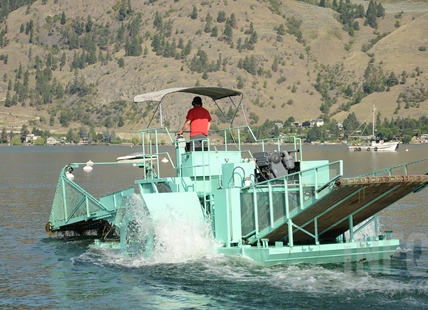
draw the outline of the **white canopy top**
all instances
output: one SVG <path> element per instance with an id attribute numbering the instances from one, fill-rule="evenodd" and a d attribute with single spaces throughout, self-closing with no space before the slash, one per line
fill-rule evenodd
<path id="1" fill-rule="evenodd" d="M 147 101 L 158 102 L 162 101 L 163 97 L 169 94 L 177 92 L 188 93 L 198 95 L 207 96 L 215 100 L 221 99 L 226 97 L 237 96 L 241 96 L 242 94 L 241 92 L 229 89 L 218 87 L 185 87 L 181 88 L 172 88 L 166 89 L 159 91 L 138 95 L 134 97 L 134 102 L 138 103 Z"/>

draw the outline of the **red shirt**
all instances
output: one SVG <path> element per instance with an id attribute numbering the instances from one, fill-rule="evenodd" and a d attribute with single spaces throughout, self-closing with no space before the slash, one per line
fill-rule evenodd
<path id="1" fill-rule="evenodd" d="M 189 110 L 187 114 L 186 119 L 190 120 L 191 121 L 190 130 L 190 135 L 191 137 L 195 135 L 202 134 L 208 136 L 208 124 L 212 119 L 210 113 L 204 108 L 200 106 L 195 106 L 195 107 Z"/>

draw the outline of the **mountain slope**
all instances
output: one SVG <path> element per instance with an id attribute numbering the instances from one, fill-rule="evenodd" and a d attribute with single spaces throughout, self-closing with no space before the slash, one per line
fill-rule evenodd
<path id="1" fill-rule="evenodd" d="M 141 125 L 132 108 L 132 98 L 137 94 L 169 87 L 203 85 L 222 86 L 232 88 L 242 87 L 248 112 L 258 116 L 257 124 L 262 124 L 265 119 L 285 121 L 290 116 L 301 122 L 323 117 L 322 106 L 327 100 L 316 88 L 320 75 L 325 79 L 328 95 L 332 103 L 326 114 L 337 121 L 342 121 L 353 111 L 361 121 L 369 114 L 374 103 L 384 118 L 394 118 L 398 116 L 415 118 L 428 114 L 427 101 L 406 106 L 402 99 L 397 111 L 399 97 L 406 93 L 423 92 L 428 86 L 428 52 L 422 48 L 427 47 L 428 3 L 383 2 L 386 16 L 378 19 L 377 29 L 364 25 L 364 18 L 357 19 L 360 29 L 351 37 L 339 21 L 339 14 L 332 9 L 293 0 L 275 1 L 238 0 L 232 1 L 205 1 L 181 0 L 172 2 L 160 1 L 131 1 L 132 12 L 123 22 L 118 20 L 120 2 L 108 0 L 100 1 L 84 1 L 48 0 L 46 4 L 37 1 L 28 9 L 24 7 L 10 13 L 7 22 L 9 44 L 0 49 L 0 55 L 7 55 L 7 64 L 1 62 L 0 98 L 6 98 L 9 79 L 15 86 L 17 71 L 20 65 L 30 71 L 30 88 L 36 87 L 36 56 L 44 63 L 49 53 L 59 60 L 63 51 L 67 58 L 65 67 L 52 71 L 52 76 L 65 87 L 70 86 L 76 78 L 83 77 L 91 92 L 85 96 L 67 95 L 60 99 L 53 98 L 49 103 L 40 102 L 40 98 L 28 99 L 9 107 L 0 104 L 0 126 L 19 128 L 33 116 L 42 116 L 42 122 L 35 121 L 30 124 L 49 131 L 67 132 L 68 128 L 60 125 L 61 113 L 73 114 L 68 125 L 72 128 L 80 127 L 85 115 L 90 115 L 86 123 L 102 132 L 107 118 L 111 117 L 113 124 L 108 127 L 123 133 L 138 129 Z M 74 58 L 81 53 L 82 48 L 72 49 L 66 43 L 64 32 L 72 33 L 77 21 L 86 22 L 89 15 L 96 29 L 109 31 L 109 41 L 102 49 L 98 44 L 96 53 L 106 58 L 108 53 L 112 59 L 103 63 L 99 61 L 77 70 L 70 69 Z M 343 94 L 347 86 L 352 85 L 353 94 L 361 90 L 365 81 L 365 71 L 370 63 L 387 77 L 392 72 L 399 78 L 404 70 L 407 74 L 406 82 L 392 87 L 387 91 L 369 93 L 359 102 L 342 111 L 353 98 Z M 170 36 L 164 38 L 167 43 L 191 42 L 191 53 L 184 58 L 157 56 L 152 46 L 154 38 L 159 31 L 154 24 L 157 13 L 162 17 L 163 25 L 171 27 Z M 139 12 L 141 16 L 139 32 L 142 49 L 148 51 L 140 56 L 125 56 L 125 42 L 115 48 L 117 33 L 122 24 L 129 28 Z M 178 128 L 183 120 L 188 107 L 185 102 L 185 106 L 175 104 L 166 119 L 173 130 Z M 200 60 L 197 51 L 203 51 L 207 57 L 207 64 L 221 62 L 220 69 L 207 72 L 191 69 L 192 59 Z M 236 19 L 231 40 L 221 39 L 227 23 L 215 21 L 221 11 L 230 19 L 233 13 Z M 247 58 L 255 60 L 257 73 L 251 73 L 237 66 Z M 27 25 L 32 20 L 34 24 L 34 42 L 29 44 L 29 36 L 20 30 L 23 25 Z M 205 30 L 209 14 L 213 20 L 211 26 L 217 26 L 219 34 L 216 38 Z M 258 39 L 251 49 L 237 47 L 250 39 L 255 31 Z M 301 39 L 289 29 L 293 21 L 300 22 Z M 59 22 L 62 12 L 68 17 L 64 26 Z M 117 127 L 118 117 L 125 118 L 125 126 Z M 350 1 L 354 4 L 362 4 L 367 9 L 368 1 Z M 287 33 L 279 35 L 278 28 L 283 25 Z M 198 18 L 191 18 L 195 7 Z M 121 101 L 120 108 L 114 109 L 115 103 Z M 48 121 L 53 117 L 54 121 L 51 127 Z M 118 63 L 123 58 L 123 67 Z"/>

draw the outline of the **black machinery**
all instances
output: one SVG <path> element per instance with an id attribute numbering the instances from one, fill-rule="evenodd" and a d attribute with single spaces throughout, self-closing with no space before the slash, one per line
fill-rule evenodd
<path id="1" fill-rule="evenodd" d="M 300 150 L 293 150 L 289 151 L 282 151 L 264 152 L 254 153 L 253 156 L 256 160 L 256 166 L 255 173 L 257 182 L 261 182 L 267 180 L 280 177 L 288 174 L 300 171 L 300 163 L 295 161 L 294 156 L 290 154 L 298 152 Z"/>

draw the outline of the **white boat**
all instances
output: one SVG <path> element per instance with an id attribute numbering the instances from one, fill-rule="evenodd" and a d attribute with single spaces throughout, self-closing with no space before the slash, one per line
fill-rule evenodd
<path id="1" fill-rule="evenodd" d="M 348 150 L 353 151 L 397 151 L 399 146 L 399 142 L 397 141 L 390 141 L 386 142 L 383 140 L 372 140 L 370 144 L 359 143 L 351 145 L 348 145 Z"/>
<path id="2" fill-rule="evenodd" d="M 117 157 L 116 161 L 117 160 L 118 162 L 137 163 L 141 163 L 145 162 L 156 161 L 157 160 L 157 156 L 148 156 L 146 155 L 142 152 L 136 152 L 128 155 Z"/>
<path id="3" fill-rule="evenodd" d="M 351 151 L 397 151 L 399 146 L 400 141 L 385 141 L 380 139 L 376 139 L 375 130 L 375 113 L 376 109 L 374 105 L 371 115 L 368 118 L 372 117 L 372 136 L 353 136 L 351 133 L 350 137 L 356 137 L 363 141 L 363 142 L 354 143 L 348 144 L 348 150 Z M 354 132 L 358 130 L 360 126 L 354 131 Z M 366 120 L 363 124 L 367 124 Z M 365 139 L 368 142 L 364 142 Z"/>

